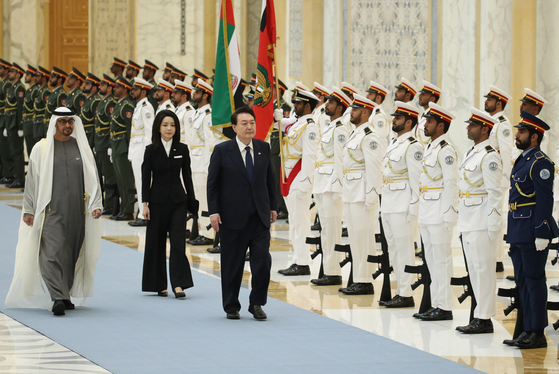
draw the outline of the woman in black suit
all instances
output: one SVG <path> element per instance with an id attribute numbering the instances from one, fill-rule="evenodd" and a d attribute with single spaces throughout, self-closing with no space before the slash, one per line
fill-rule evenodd
<path id="1" fill-rule="evenodd" d="M 172 112 L 168 110 L 162 110 L 154 119 L 152 134 L 152 144 L 146 147 L 142 169 L 142 191 L 143 213 L 148 222 L 146 236 L 142 283 L 142 291 L 149 292 L 157 292 L 159 296 L 167 296 L 166 249 L 167 232 L 169 234 L 170 244 L 169 270 L 172 289 L 177 298 L 185 298 L 184 290 L 193 286 L 193 282 L 189 262 L 185 253 L 186 227 L 187 213 L 197 215 L 198 209 L 198 202 L 195 198 L 191 174 L 189 152 L 188 147 L 180 142 L 180 125 L 178 117 Z"/>

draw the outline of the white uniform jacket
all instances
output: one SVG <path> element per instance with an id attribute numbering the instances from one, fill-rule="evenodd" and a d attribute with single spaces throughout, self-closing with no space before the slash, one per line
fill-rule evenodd
<path id="1" fill-rule="evenodd" d="M 511 181 L 509 180 L 513 162 L 512 157 L 512 150 L 514 146 L 514 140 L 512 128 L 510 121 L 503 115 L 503 112 L 499 112 L 492 116 L 500 122 L 494 126 L 490 133 L 489 140 L 489 144 L 496 150 L 497 150 L 501 157 L 503 166 L 503 177 L 501 181 L 501 187 L 508 190 Z"/>
<path id="2" fill-rule="evenodd" d="M 170 99 L 168 100 L 167 100 L 158 106 L 158 107 L 155 114 L 157 115 L 160 111 L 165 110 L 169 110 L 174 111 L 175 109 L 175 108 Z"/>
<path id="3" fill-rule="evenodd" d="M 379 142 L 384 141 L 379 135 L 364 124 L 355 129 L 344 146 L 343 159 L 344 170 L 343 190 L 342 201 L 345 203 L 351 203 L 364 202 L 366 206 L 377 203 L 382 187 L 382 159 L 384 155 L 381 150 Z"/>
<path id="4" fill-rule="evenodd" d="M 343 148 L 349 136 L 349 131 L 342 122 L 340 117 L 326 126 L 322 133 L 319 144 L 316 161 L 316 166 L 314 172 L 313 194 L 330 192 L 343 193 L 342 183 L 343 173 Z"/>
<path id="5" fill-rule="evenodd" d="M 501 157 L 489 143 L 489 139 L 474 146 L 465 156 L 459 170 L 459 193 L 460 201 L 458 211 L 458 228 L 459 232 L 482 230 L 501 231 L 502 219 L 503 195 L 501 186 L 502 164 Z"/>
<path id="6" fill-rule="evenodd" d="M 381 210 L 382 213 L 409 213 L 418 217 L 419 205 L 419 189 L 421 170 L 421 165 L 423 158 L 423 145 L 416 140 L 412 135 L 412 130 L 393 140 L 389 145 L 383 160 L 383 180 Z"/>
<path id="7" fill-rule="evenodd" d="M 326 104 L 324 103 L 314 109 L 312 116 L 314 121 L 317 125 L 319 129 L 319 133 L 321 136 L 323 132 L 326 127 L 330 122 L 330 117 L 325 114 L 325 108 Z"/>
<path id="8" fill-rule="evenodd" d="M 420 178 L 420 187 L 419 224 L 442 224 L 443 222 L 454 223 L 457 221 L 458 193 L 458 162 L 455 148 L 446 141 L 446 136 L 443 134 L 436 139 L 430 141 L 424 151 L 424 157 L 422 163 L 422 170 Z"/>
<path id="9" fill-rule="evenodd" d="M 176 107 L 175 111 L 180 123 L 180 140 L 182 143 L 189 144 L 191 132 L 189 118 L 193 116 L 195 112 L 195 110 L 188 101 Z"/>
<path id="10" fill-rule="evenodd" d="M 301 161 L 301 169 L 299 173 L 292 182 L 290 190 L 298 190 L 304 192 L 311 192 L 314 178 L 314 173 L 319 137 L 319 130 L 317 125 L 312 119 L 312 115 L 308 114 L 298 118 L 294 124 L 288 127 L 285 135 L 282 139 L 283 143 L 284 166 L 286 180 L 300 159 Z"/>
<path id="11" fill-rule="evenodd" d="M 369 121 L 370 128 L 376 132 L 379 135 L 380 139 L 384 139 L 385 141 L 380 143 L 384 146 L 383 147 L 382 151 L 386 153 L 387 146 L 391 139 L 391 123 L 389 122 L 385 112 L 379 105 L 372 111 Z"/>
<path id="12" fill-rule="evenodd" d="M 128 160 L 143 160 L 144 157 L 145 147 L 151 143 L 153 120 L 154 122 L 154 109 L 146 97 L 137 103 L 133 113 L 131 129 L 130 142 L 128 152 Z"/>
<path id="13" fill-rule="evenodd" d="M 205 128 L 211 126 L 211 111 L 210 104 L 206 104 L 195 111 L 194 115 L 187 119 L 190 123 L 191 133 L 190 144 L 189 144 L 191 160 L 191 169 L 193 173 L 207 173 L 207 169 L 209 161 L 209 155 L 207 151 L 204 127 Z"/>

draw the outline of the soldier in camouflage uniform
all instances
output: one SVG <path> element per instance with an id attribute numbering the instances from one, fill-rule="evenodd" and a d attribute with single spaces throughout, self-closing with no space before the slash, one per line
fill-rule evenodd
<path id="1" fill-rule="evenodd" d="M 53 88 L 47 100 L 46 105 L 44 118 L 45 134 L 49 124 L 52 113 L 56 108 L 64 106 L 67 98 L 67 94 L 63 86 L 68 74 L 62 70 L 56 67 L 53 67 L 53 71 L 51 72 L 50 85 Z"/>
<path id="2" fill-rule="evenodd" d="M 81 109 L 84 104 L 85 100 L 85 96 L 82 90 L 81 91 L 81 86 L 85 80 L 85 76 L 78 69 L 74 67 L 72 71 L 69 75 L 66 85 L 70 90 L 66 100 L 65 106 L 71 110 L 77 115 L 79 116 L 81 112 Z"/>
<path id="3" fill-rule="evenodd" d="M 37 142 L 46 136 L 46 128 L 44 120 L 47 100 L 51 93 L 48 84 L 51 77 L 50 71 L 40 66 L 37 72 L 36 81 L 39 89 L 37 89 L 33 106 L 34 110 L 33 121 L 33 135 L 35 143 Z"/>
<path id="4" fill-rule="evenodd" d="M 115 170 L 119 194 L 121 198 L 120 212 L 114 212 L 110 218 L 114 220 L 134 220 L 133 216 L 135 199 L 135 188 L 133 170 L 130 162 L 128 159 L 128 152 L 133 114 L 135 105 L 130 98 L 129 93 L 131 89 L 131 83 L 121 77 L 116 80 L 115 94 L 118 100 L 111 116 L 110 129 L 112 156 L 113 163 Z"/>
<path id="5" fill-rule="evenodd" d="M 23 133 L 28 156 L 29 156 L 35 143 L 35 138 L 33 132 L 34 104 L 35 99 L 39 86 L 36 82 L 36 77 L 37 69 L 28 64 L 28 68 L 25 74 L 25 83 L 29 85 L 29 87 L 26 92 L 23 105 Z"/>
<path id="6" fill-rule="evenodd" d="M 156 98 L 155 99 L 155 94 L 157 90 L 157 84 L 155 81 L 154 77 L 158 68 L 155 64 L 146 59 L 145 64 L 143 68 L 143 76 L 142 74 L 143 79 L 149 82 L 153 87 L 148 94 L 148 100 L 155 110 L 156 110 L 158 106 L 158 102 Z"/>
<path id="7" fill-rule="evenodd" d="M 25 183 L 24 160 L 23 133 L 23 107 L 26 90 L 21 80 L 26 71 L 14 62 L 9 72 L 9 78 L 12 84 L 6 94 L 5 103 L 5 126 L 14 164 L 14 170 L 15 178 L 14 182 L 6 186 L 9 188 L 23 188 Z"/>
<path id="8" fill-rule="evenodd" d="M 5 105 L 5 99 L 6 93 L 11 85 L 8 75 L 9 69 L 11 68 L 11 64 L 4 60 L 0 59 L 0 78 L 3 78 L 0 82 L 0 159 L 2 167 L 2 179 L 0 179 L 0 184 L 11 184 L 14 180 L 13 161 L 10 147 L 7 135 L 4 134 L 5 126 L 5 117 L 4 113 Z"/>
<path id="9" fill-rule="evenodd" d="M 85 83 L 83 93 L 88 95 L 81 109 L 80 115 L 87 138 L 91 148 L 94 149 L 95 131 L 95 115 L 97 106 L 101 100 L 101 96 L 98 93 L 100 83 L 100 79 L 91 73 L 88 73 Z"/>
<path id="10" fill-rule="evenodd" d="M 103 215 L 111 215 L 114 213 L 118 214 L 119 210 L 119 200 L 118 191 L 114 167 L 110 159 L 108 151 L 110 148 L 110 125 L 111 115 L 116 105 L 116 98 L 113 93 L 113 90 L 116 85 L 113 79 L 105 74 L 103 79 L 100 83 L 99 92 L 101 99 L 96 108 L 95 115 L 95 137 L 94 144 L 95 154 L 97 159 L 101 165 L 101 172 L 105 194 L 104 199 L 104 208 Z"/>

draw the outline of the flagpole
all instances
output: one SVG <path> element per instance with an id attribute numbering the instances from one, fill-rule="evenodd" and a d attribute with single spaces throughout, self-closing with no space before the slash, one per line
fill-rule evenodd
<path id="1" fill-rule="evenodd" d="M 285 168 L 284 164 L 283 145 L 283 138 L 281 126 L 281 119 L 278 123 L 279 138 L 280 146 L 280 152 L 281 172 L 282 170 L 281 177 L 281 182 L 285 184 Z M 277 109 L 281 109 L 278 83 L 278 77 L 276 71 L 277 70 L 275 56 L 276 56 L 275 49 L 275 43 L 276 42 L 272 43 L 274 59 L 273 60 L 273 65 L 274 82 L 276 93 L 276 99 Z"/>

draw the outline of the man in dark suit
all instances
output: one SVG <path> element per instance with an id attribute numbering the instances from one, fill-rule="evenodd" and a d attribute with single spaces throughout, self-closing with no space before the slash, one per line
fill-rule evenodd
<path id="1" fill-rule="evenodd" d="M 544 132 L 550 129 L 546 123 L 537 117 L 525 111 L 521 111 L 522 120 L 517 126 L 516 147 L 523 152 L 516 160 L 511 172 L 510 183 L 507 240 L 510 245 L 509 255 L 512 259 L 523 312 L 523 332 L 516 339 L 506 340 L 502 343 L 523 349 L 548 347 L 543 330 L 549 322 L 546 308 L 547 293 L 545 267 L 548 255 L 550 241 L 558 235 L 558 228 L 552 215 L 554 168 L 553 162 L 540 150 Z"/>
<path id="2" fill-rule="evenodd" d="M 233 139 L 217 145 L 212 154 L 209 167 L 207 185 L 207 197 L 211 224 L 215 231 L 221 233 L 221 274 L 223 307 L 229 319 L 239 319 L 240 304 L 238 298 L 243 272 L 246 250 L 250 247 L 250 264 L 252 276 L 252 288 L 249 300 L 249 312 L 259 321 L 267 318 L 261 306 L 266 304 L 271 265 L 271 257 L 269 253 L 270 237 L 270 226 L 277 218 L 274 176 L 270 156 L 270 148 L 267 142 L 253 138 L 256 131 L 255 113 L 249 107 L 241 107 L 231 117 L 232 127 L 237 136 Z"/>

